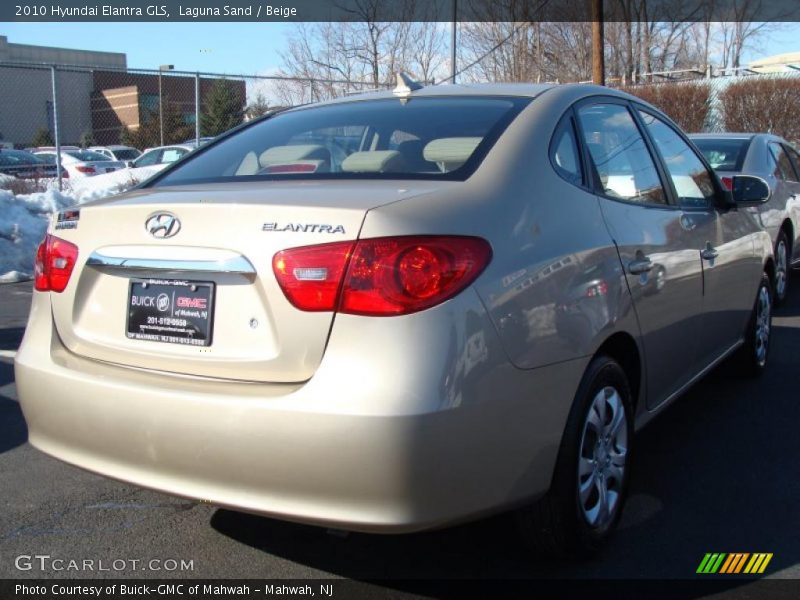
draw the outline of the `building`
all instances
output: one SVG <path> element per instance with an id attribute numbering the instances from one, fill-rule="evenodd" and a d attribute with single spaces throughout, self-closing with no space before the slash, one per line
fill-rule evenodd
<path id="1" fill-rule="evenodd" d="M 7 37 L 0 35 L 0 139 L 20 147 L 29 146 L 39 130 L 46 129 L 52 133 L 55 129 L 52 65 L 56 65 L 55 79 L 58 103 L 58 123 L 61 144 L 77 144 L 84 134 L 91 133 L 97 144 L 118 144 L 123 128 L 135 130 L 159 111 L 159 103 L 172 110 L 177 110 L 186 124 L 193 124 L 195 119 L 195 76 L 161 75 L 156 72 L 132 72 L 127 70 L 127 56 L 123 53 L 101 52 L 9 43 Z M 199 82 L 201 106 L 217 79 L 202 77 Z M 232 80 L 230 84 L 244 106 L 246 99 L 245 82 Z"/>
<path id="2" fill-rule="evenodd" d="M 12 43 L 9 44 L 7 36 L 0 36 L 0 63 L 53 64 L 70 65 L 84 67 L 119 69 L 126 69 L 127 65 L 126 54 L 122 53 L 80 50 Z"/>

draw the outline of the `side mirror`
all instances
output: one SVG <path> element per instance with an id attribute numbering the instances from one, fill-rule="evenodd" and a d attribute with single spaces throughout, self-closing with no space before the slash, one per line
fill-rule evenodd
<path id="1" fill-rule="evenodd" d="M 733 202 L 736 206 L 746 207 L 751 206 L 757 206 L 766 202 L 769 200 L 771 193 L 770 187 L 766 181 L 760 177 L 745 175 L 735 175 L 732 179 L 732 189 L 731 194 Z"/>
<path id="2" fill-rule="evenodd" d="M 129 160 L 125 162 L 127 168 L 133 168 L 134 164 L 135 163 L 131 160 Z"/>

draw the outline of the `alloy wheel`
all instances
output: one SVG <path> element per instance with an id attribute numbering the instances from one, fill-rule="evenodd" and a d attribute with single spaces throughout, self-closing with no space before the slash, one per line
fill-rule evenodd
<path id="1" fill-rule="evenodd" d="M 594 528 L 602 528 L 613 521 L 620 502 L 625 475 L 628 440 L 627 419 L 624 403 L 618 390 L 611 386 L 606 386 L 595 395 L 585 418 L 582 435 L 578 469 L 578 498 L 582 513 L 588 524 Z"/>

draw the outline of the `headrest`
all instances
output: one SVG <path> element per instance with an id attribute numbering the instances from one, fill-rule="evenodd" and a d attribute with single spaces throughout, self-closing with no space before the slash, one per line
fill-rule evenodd
<path id="1" fill-rule="evenodd" d="M 351 153 L 341 164 L 342 171 L 349 172 L 361 172 L 374 173 L 385 172 L 393 168 L 396 169 L 402 164 L 403 159 L 399 152 L 395 151 L 364 151 Z"/>

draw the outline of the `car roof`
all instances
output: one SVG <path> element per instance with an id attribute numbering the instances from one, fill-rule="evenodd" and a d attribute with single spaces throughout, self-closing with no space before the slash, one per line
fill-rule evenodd
<path id="1" fill-rule="evenodd" d="M 89 150 L 104 149 L 113 150 L 111 151 L 115 150 L 136 149 L 130 146 L 120 145 L 108 145 L 106 146 L 93 146 L 88 148 Z"/>
<path id="2" fill-rule="evenodd" d="M 174 148 L 180 148 L 189 150 L 193 150 L 195 146 L 192 144 L 171 144 L 169 145 L 154 147 L 147 148 L 144 152 L 148 152 L 154 150 L 158 150 Z"/>
<path id="3" fill-rule="evenodd" d="M 688 134 L 690 138 L 695 139 L 742 139 L 751 140 L 757 137 L 763 137 L 778 140 L 784 140 L 781 137 L 767 133 L 732 132 L 722 132 L 718 133 L 694 133 Z"/>
<path id="4" fill-rule="evenodd" d="M 453 84 L 431 85 L 412 91 L 405 97 L 410 98 L 454 96 L 504 96 L 535 97 L 547 90 L 553 88 L 557 84 L 509 83 L 481 83 L 479 84 Z M 375 91 L 349 95 L 321 102 L 316 103 L 312 106 L 318 106 L 376 99 L 382 99 L 404 97 L 396 95 L 391 89 L 386 91 Z"/>

